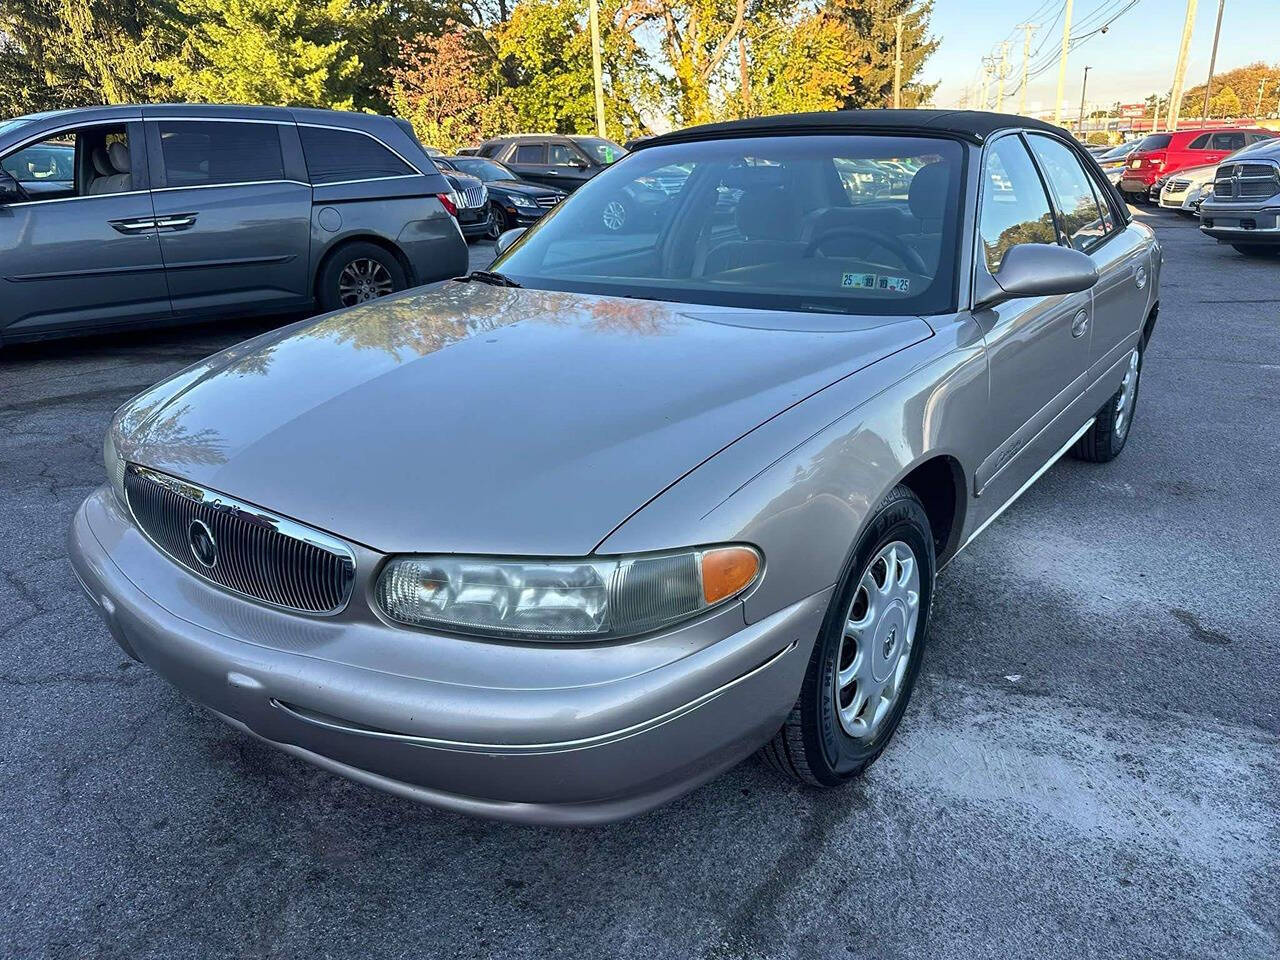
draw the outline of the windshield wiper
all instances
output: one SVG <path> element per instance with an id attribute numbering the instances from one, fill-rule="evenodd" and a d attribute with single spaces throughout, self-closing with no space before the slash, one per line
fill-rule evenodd
<path id="1" fill-rule="evenodd" d="M 476 270 L 470 272 L 464 279 L 473 280 L 496 286 L 518 288 L 523 285 L 500 272 L 485 270 Z"/>

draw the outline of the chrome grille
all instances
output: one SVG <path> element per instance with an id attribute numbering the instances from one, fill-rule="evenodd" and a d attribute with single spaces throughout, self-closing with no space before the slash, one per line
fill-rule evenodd
<path id="1" fill-rule="evenodd" d="M 347 604 L 354 580 L 355 565 L 353 551 L 337 539 L 219 493 L 131 463 L 126 467 L 124 483 L 128 505 L 140 529 L 169 557 L 193 573 L 235 593 L 285 609 L 310 614 L 336 614 Z M 200 525 L 214 541 L 212 565 L 196 555 Z"/>
<path id="2" fill-rule="evenodd" d="M 1217 169 L 1213 189 L 1214 199 L 1250 199 L 1267 198 L 1280 192 L 1280 166 L 1273 163 L 1246 163 L 1224 164 Z"/>
<path id="3" fill-rule="evenodd" d="M 559 197 L 555 195 L 542 195 L 535 198 L 537 205 L 544 208 L 549 208 L 553 207 L 557 204 Z"/>
<path id="4" fill-rule="evenodd" d="M 482 207 L 488 202 L 487 189 L 484 185 L 476 187 L 470 187 L 462 192 L 463 204 L 464 208 L 477 208 Z"/>
<path id="5" fill-rule="evenodd" d="M 1181 180 L 1174 180 L 1169 182 L 1166 189 L 1171 193 L 1181 193 L 1186 191 L 1190 186 L 1190 181 L 1183 179 Z"/>

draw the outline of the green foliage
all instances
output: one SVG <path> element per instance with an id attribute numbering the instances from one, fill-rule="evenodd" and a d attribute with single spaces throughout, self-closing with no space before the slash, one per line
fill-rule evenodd
<path id="1" fill-rule="evenodd" d="M 874 108 L 892 106 L 893 98 L 896 16 L 903 15 L 902 56 L 902 107 L 909 108 L 924 106 L 932 96 L 937 85 L 922 84 L 917 79 L 926 61 L 937 49 L 940 41 L 928 35 L 928 24 L 933 11 L 933 0 L 828 0 L 827 9 L 850 28 L 854 64 L 848 90 L 842 105 L 846 108 Z"/>
<path id="2" fill-rule="evenodd" d="M 730 112 L 740 116 L 838 109 L 846 96 L 854 69 L 854 57 L 848 28 L 839 18 L 820 12 L 809 14 L 793 21 L 775 20 L 748 29 L 748 92 L 736 90 L 731 99 Z"/>
<path id="3" fill-rule="evenodd" d="M 357 6 L 349 0 L 179 0 L 180 14 L 192 24 L 179 53 L 160 64 L 160 72 L 168 78 L 176 99 L 207 102 L 307 106 L 347 109 L 354 107 L 354 87 L 361 82 L 361 62 L 348 37 L 366 31 L 380 7 Z"/>
<path id="4" fill-rule="evenodd" d="M 1280 64 L 1268 64 L 1260 61 L 1218 74 L 1214 79 L 1213 90 L 1209 103 L 1209 116 L 1217 118 L 1240 117 L 1264 116 L 1276 110 L 1276 99 L 1280 97 Z M 1187 121 L 1202 116 L 1206 86 L 1202 83 L 1184 93 L 1179 124 L 1185 126 Z M 1259 87 L 1265 82 L 1264 96 L 1260 105 L 1258 98 Z"/>

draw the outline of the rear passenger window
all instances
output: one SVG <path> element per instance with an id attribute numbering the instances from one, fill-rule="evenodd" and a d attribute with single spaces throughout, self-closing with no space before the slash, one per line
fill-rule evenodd
<path id="1" fill-rule="evenodd" d="M 1211 149 L 1218 150 L 1233 151 L 1242 148 L 1245 144 L 1245 134 L 1237 132 L 1221 132 L 1213 134 L 1211 142 Z"/>
<path id="2" fill-rule="evenodd" d="M 417 172 L 390 150 L 372 137 L 353 131 L 300 125 L 298 129 L 311 182 L 316 185 L 412 175 Z"/>
<path id="3" fill-rule="evenodd" d="M 1057 244 L 1053 214 L 1041 181 L 1029 155 L 1018 136 L 1006 136 L 996 141 L 988 152 L 983 172 L 980 234 L 987 267 L 993 275 L 997 273 L 1008 249 L 1015 245 L 1026 243 Z"/>
<path id="4" fill-rule="evenodd" d="M 285 179 L 278 124 L 210 121 L 158 121 L 158 127 L 166 186 L 175 187 L 272 181 Z"/>
<path id="5" fill-rule="evenodd" d="M 517 146 L 514 162 L 524 164 L 537 164 L 546 163 L 546 146 L 542 144 L 522 144 Z"/>
<path id="6" fill-rule="evenodd" d="M 1032 134 L 1029 138 L 1033 151 L 1043 170 L 1062 217 L 1062 226 L 1074 248 L 1083 251 L 1088 249 L 1107 232 L 1101 209 L 1087 175 L 1077 156 L 1066 145 L 1044 136 Z"/>
<path id="7" fill-rule="evenodd" d="M 1188 145 L 1188 149 L 1208 149 L 1209 145 L 1210 134 L 1205 133 L 1197 137 Z"/>

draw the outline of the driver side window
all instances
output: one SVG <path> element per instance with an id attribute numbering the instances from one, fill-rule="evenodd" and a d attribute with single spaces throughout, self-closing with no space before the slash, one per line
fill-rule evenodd
<path id="1" fill-rule="evenodd" d="M 980 226 L 980 237 L 986 266 L 993 276 L 998 272 L 1008 249 L 1017 244 L 1030 243 L 1057 244 L 1057 232 L 1053 214 L 1043 185 L 1024 144 L 1019 136 L 1005 136 L 994 143 L 988 151 L 983 169 Z"/>
<path id="2" fill-rule="evenodd" d="M 549 164 L 559 166 L 572 166 L 584 163 L 583 159 L 567 144 L 551 143 L 549 147 Z"/>
<path id="3" fill-rule="evenodd" d="M 22 203 L 129 191 L 133 189 L 132 165 L 125 126 L 97 125 L 74 130 L 62 131 L 36 143 L 26 145 L 0 158 L 0 168 L 16 180 L 21 190 Z"/>

